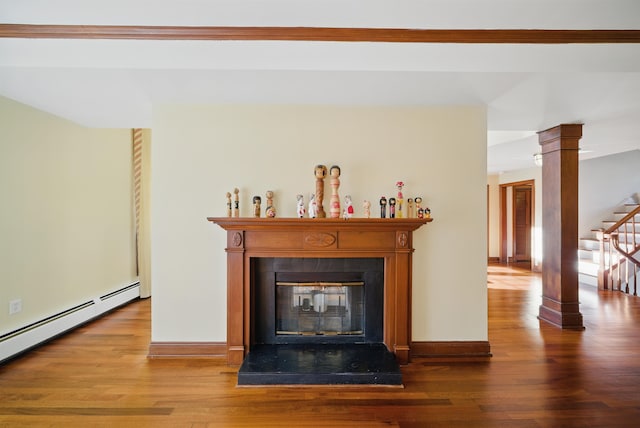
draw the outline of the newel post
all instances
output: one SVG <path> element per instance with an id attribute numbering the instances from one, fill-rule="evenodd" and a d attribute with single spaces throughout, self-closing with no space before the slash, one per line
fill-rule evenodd
<path id="1" fill-rule="evenodd" d="M 578 285 L 578 161 L 579 141 L 582 135 L 582 124 L 564 124 L 538 133 L 543 156 L 542 175 L 543 247 L 543 267 L 542 271 L 543 293 L 538 318 L 562 328 L 580 330 L 584 329 L 582 315 L 579 310 Z"/>

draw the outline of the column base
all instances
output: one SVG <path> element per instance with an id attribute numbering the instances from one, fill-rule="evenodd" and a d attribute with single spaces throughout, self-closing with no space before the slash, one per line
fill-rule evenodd
<path id="1" fill-rule="evenodd" d="M 563 329 L 576 330 L 584 330 L 582 314 L 579 312 L 561 312 L 547 307 L 542 304 L 539 308 L 539 312 L 538 319 Z"/>

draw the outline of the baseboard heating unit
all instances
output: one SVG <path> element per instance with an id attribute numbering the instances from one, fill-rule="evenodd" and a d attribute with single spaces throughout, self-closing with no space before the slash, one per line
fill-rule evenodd
<path id="1" fill-rule="evenodd" d="M 0 363 L 12 358 L 30 349 L 54 338 L 135 299 L 139 298 L 140 293 L 139 289 L 140 283 L 136 282 L 115 291 L 78 305 L 0 336 Z"/>

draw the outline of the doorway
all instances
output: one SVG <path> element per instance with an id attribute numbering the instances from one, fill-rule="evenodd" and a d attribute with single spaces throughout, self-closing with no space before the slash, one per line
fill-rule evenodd
<path id="1" fill-rule="evenodd" d="M 532 262 L 532 247 L 534 222 L 534 209 L 535 181 L 530 179 L 525 181 L 501 184 L 500 189 L 501 252 L 500 259 L 501 263 L 517 263 L 531 270 Z"/>

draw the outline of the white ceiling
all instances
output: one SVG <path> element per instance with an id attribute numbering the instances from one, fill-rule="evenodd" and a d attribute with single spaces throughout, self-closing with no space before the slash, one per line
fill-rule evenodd
<path id="1" fill-rule="evenodd" d="M 490 173 L 529 167 L 538 148 L 536 132 L 563 123 L 585 123 L 581 145 L 586 159 L 640 148 L 640 44 L 582 44 L 562 45 L 293 42 L 265 41 L 179 41 L 19 39 L 0 39 L 0 94 L 90 127 L 152 127 L 152 105 L 160 103 L 247 103 L 431 105 L 474 104 L 488 108 L 488 169 Z M 296 26 L 480 29 L 485 28 L 540 29 L 640 29 L 640 0 L 442 0 L 323 0 L 114 0 L 106 1 L 60 0 L 56 2 L 41 0 L 0 0 L 0 23 L 125 25 Z"/>

